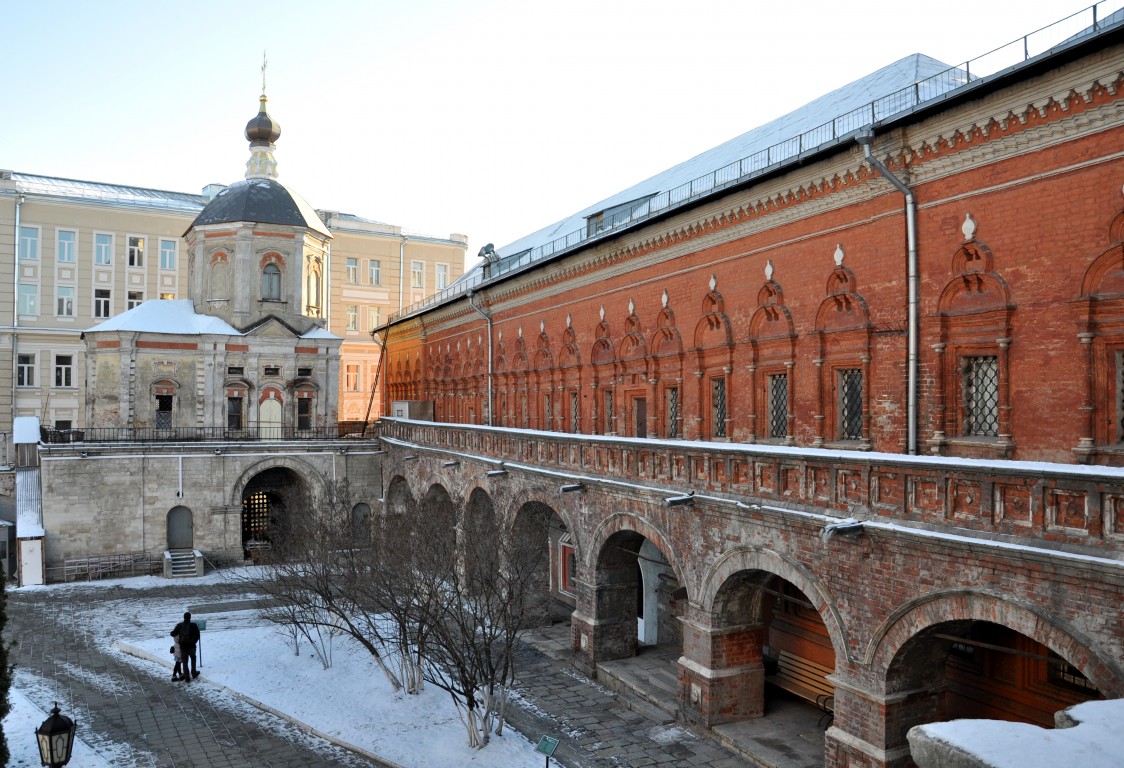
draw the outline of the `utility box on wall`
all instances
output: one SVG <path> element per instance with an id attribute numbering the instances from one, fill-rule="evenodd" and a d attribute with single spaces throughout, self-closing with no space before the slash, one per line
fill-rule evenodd
<path id="1" fill-rule="evenodd" d="M 433 421 L 434 415 L 434 404 L 432 400 L 420 400 L 418 401 L 392 401 L 391 415 L 396 418 L 405 418 L 413 420 L 429 421 Z"/>

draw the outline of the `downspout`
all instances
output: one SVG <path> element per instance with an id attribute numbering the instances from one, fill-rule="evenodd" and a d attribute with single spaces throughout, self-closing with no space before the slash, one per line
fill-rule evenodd
<path id="1" fill-rule="evenodd" d="M 916 201 L 910 188 L 894 175 L 872 152 L 871 147 L 874 138 L 873 129 L 865 129 L 855 139 L 862 146 L 865 159 L 904 196 L 907 231 L 908 338 L 907 429 L 907 453 L 915 456 L 918 451 L 917 431 L 918 399 L 919 291 L 916 209 Z"/>
<path id="2" fill-rule="evenodd" d="M 474 301 L 475 293 L 469 290 L 468 295 L 470 306 L 485 319 L 487 326 L 487 353 L 488 357 L 487 368 L 488 383 L 487 388 L 487 401 L 488 407 L 486 425 L 493 426 L 493 396 L 494 384 L 493 361 L 493 323 L 491 315 L 484 312 Z"/>
<path id="3" fill-rule="evenodd" d="M 17 372 L 18 348 L 19 286 L 19 249 L 21 218 L 21 208 L 25 201 L 25 197 L 22 193 L 18 193 L 16 198 L 14 219 L 13 260 L 13 318 L 11 364 L 12 379 L 11 384 L 11 422 L 14 426 L 14 421 L 17 415 Z"/>
<path id="4" fill-rule="evenodd" d="M 404 306 L 404 285 L 405 281 L 404 262 L 404 253 L 405 245 L 409 238 L 404 235 L 400 235 L 401 239 L 400 246 L 400 266 L 399 304 L 398 311 L 400 315 L 403 310 Z"/>

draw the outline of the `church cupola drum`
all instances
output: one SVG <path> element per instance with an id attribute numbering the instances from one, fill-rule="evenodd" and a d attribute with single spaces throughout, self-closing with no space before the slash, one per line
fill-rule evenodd
<path id="1" fill-rule="evenodd" d="M 267 112 L 267 99 L 263 92 L 258 113 L 246 124 L 245 136 L 251 146 L 244 179 L 223 188 L 203 209 L 185 234 L 191 259 L 190 276 L 192 297 L 197 312 L 218 316 L 241 331 L 248 331 L 272 317 L 300 334 L 325 324 L 327 304 L 328 243 L 333 235 L 306 200 L 277 180 L 277 164 L 273 154 L 282 128 Z"/>

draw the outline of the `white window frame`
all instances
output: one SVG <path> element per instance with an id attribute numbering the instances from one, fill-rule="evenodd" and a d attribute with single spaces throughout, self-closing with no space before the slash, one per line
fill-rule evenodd
<path id="1" fill-rule="evenodd" d="M 128 234 L 126 237 L 127 248 L 126 249 L 126 263 L 129 268 L 138 269 L 144 269 L 145 265 L 146 235 Z M 134 240 L 139 241 L 139 245 L 134 245 Z"/>
<path id="2" fill-rule="evenodd" d="M 345 391 L 352 392 L 360 392 L 361 367 L 359 364 L 345 364 Z"/>
<path id="3" fill-rule="evenodd" d="M 34 283 L 20 283 L 18 287 L 18 314 L 29 316 L 38 316 L 38 285 Z"/>
<path id="4" fill-rule="evenodd" d="M 73 388 L 74 364 L 74 354 L 56 354 L 54 357 L 54 388 Z M 60 361 L 64 359 L 67 360 L 65 364 Z M 64 382 L 60 383 L 60 375 Z"/>
<path id="5" fill-rule="evenodd" d="M 76 230 L 71 229 L 57 228 L 56 233 L 56 264 L 75 264 L 78 241 L 78 234 Z M 72 238 L 68 240 L 62 239 L 64 235 L 68 235 Z"/>
<path id="6" fill-rule="evenodd" d="M 378 260 L 370 260 L 368 263 L 368 273 L 369 281 L 371 285 L 381 286 L 381 262 Z"/>
<path id="7" fill-rule="evenodd" d="M 106 319 L 112 316 L 112 304 L 113 298 L 112 293 L 112 289 L 107 288 L 101 289 L 95 288 L 93 302 L 93 317 L 96 319 Z M 108 295 L 104 297 L 98 297 L 99 291 L 105 291 Z M 104 313 L 99 313 L 99 308 L 104 305 Z"/>
<path id="8" fill-rule="evenodd" d="M 348 331 L 358 331 L 358 305 L 346 305 L 345 310 L 347 321 L 346 327 Z"/>
<path id="9" fill-rule="evenodd" d="M 71 318 L 75 317 L 76 297 L 77 287 L 56 285 L 56 316 L 62 318 Z"/>
<path id="10" fill-rule="evenodd" d="M 425 274 L 425 265 L 424 261 L 411 261 L 411 289 L 424 290 L 425 286 L 424 276 Z"/>
<path id="11" fill-rule="evenodd" d="M 95 266 L 111 266 L 113 263 L 113 259 L 115 248 L 115 234 L 106 232 L 95 232 L 93 238 L 93 262 Z M 108 242 L 100 242 L 103 238 L 108 239 Z"/>
<path id="12" fill-rule="evenodd" d="M 367 317 L 368 326 L 367 331 L 373 331 L 381 325 L 381 307 L 377 306 L 368 306 Z"/>
<path id="13" fill-rule="evenodd" d="M 174 239 L 164 238 L 158 239 L 159 251 L 159 269 L 165 271 L 175 271 L 178 258 L 178 241 Z M 170 248 L 166 247 L 170 244 Z"/>
<path id="14" fill-rule="evenodd" d="M 19 228 L 18 239 L 18 261 L 38 261 L 40 257 L 41 231 L 40 227 L 36 225 L 29 225 L 21 224 Z"/>
<path id="15" fill-rule="evenodd" d="M 37 364 L 37 353 L 19 353 L 17 356 L 17 387 L 26 388 L 32 388 L 36 386 L 35 381 L 35 376 Z M 29 358 L 30 362 L 24 362 L 22 358 Z"/>
<path id="16" fill-rule="evenodd" d="M 144 291 L 127 291 L 127 310 L 133 309 L 145 302 Z"/>
<path id="17" fill-rule="evenodd" d="M 346 282 L 350 284 L 358 283 L 359 265 L 359 261 L 357 258 L 349 257 L 345 260 L 346 270 Z"/>
<path id="18" fill-rule="evenodd" d="M 445 263 L 435 263 L 435 290 L 439 291 L 448 287 L 450 274 L 449 264 Z"/>

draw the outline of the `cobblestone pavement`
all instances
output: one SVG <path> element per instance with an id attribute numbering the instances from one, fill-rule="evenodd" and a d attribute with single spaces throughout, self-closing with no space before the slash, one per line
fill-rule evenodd
<path id="1" fill-rule="evenodd" d="M 11 642 L 10 661 L 16 667 L 16 685 L 45 712 L 56 698 L 65 712 L 82 724 L 81 739 L 100 752 L 111 752 L 113 765 L 141 768 L 192 768 L 334 766 L 351 768 L 374 765 L 369 760 L 338 748 L 269 713 L 262 712 L 225 693 L 203 686 L 192 688 L 171 682 L 162 667 L 148 670 L 109 648 L 113 639 L 133 637 L 140 627 L 122 626 L 113 637 L 96 637 L 94 631 L 69 616 L 75 609 L 114 612 L 117 600 L 161 598 L 196 612 L 247 593 L 246 584 L 170 584 L 166 587 L 140 590 L 107 587 L 9 591 L 6 639 Z M 562 741 L 551 763 L 577 768 L 664 766 L 709 766 L 731 768 L 747 764 L 723 748 L 679 726 L 660 725 L 621 705 L 612 693 L 573 669 L 565 655 L 540 642 L 520 646 L 521 677 L 508 721 L 532 741 L 547 733 Z"/>

